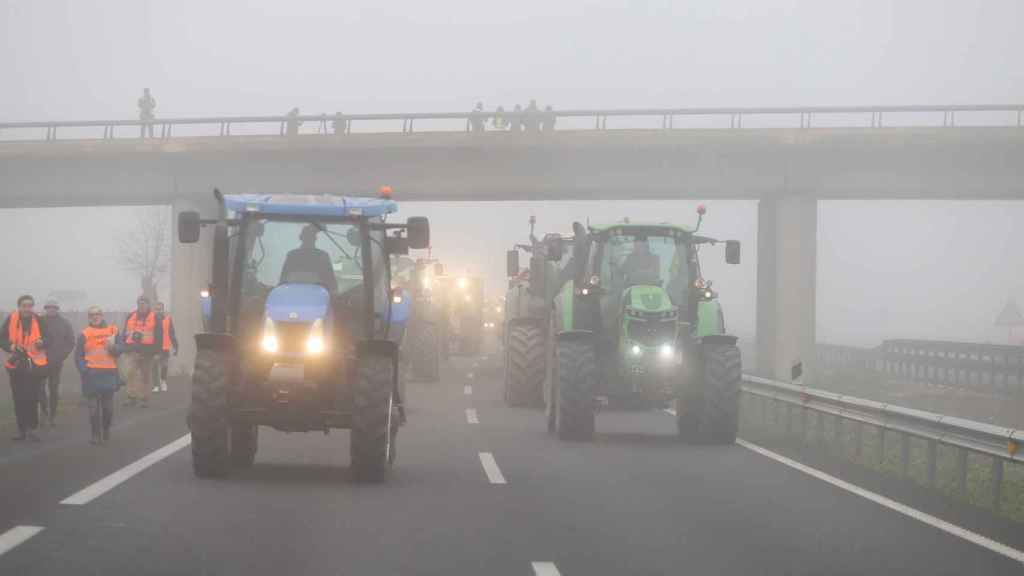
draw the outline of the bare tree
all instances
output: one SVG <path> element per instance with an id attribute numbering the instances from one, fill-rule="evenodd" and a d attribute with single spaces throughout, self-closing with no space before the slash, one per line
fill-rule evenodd
<path id="1" fill-rule="evenodd" d="M 129 230 L 117 239 L 117 258 L 123 269 L 139 276 L 142 293 L 153 302 L 157 301 L 159 281 L 169 269 L 170 251 L 170 240 L 169 220 L 165 210 L 159 207 L 146 207 L 137 209 L 135 222 Z"/>

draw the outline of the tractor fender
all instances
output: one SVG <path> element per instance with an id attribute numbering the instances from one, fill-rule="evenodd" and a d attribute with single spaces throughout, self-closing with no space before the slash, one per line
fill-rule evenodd
<path id="1" fill-rule="evenodd" d="M 709 334 L 701 337 L 700 340 L 703 343 L 716 344 L 735 345 L 739 338 L 736 336 L 725 334 Z"/>
<path id="2" fill-rule="evenodd" d="M 218 333 L 200 333 L 195 335 L 197 350 L 203 351 L 230 352 L 236 352 L 238 345 L 237 339 L 232 334 Z"/>
<path id="3" fill-rule="evenodd" d="M 596 337 L 593 331 L 587 330 L 580 330 L 569 330 L 558 332 L 555 339 L 559 342 L 593 341 Z"/>

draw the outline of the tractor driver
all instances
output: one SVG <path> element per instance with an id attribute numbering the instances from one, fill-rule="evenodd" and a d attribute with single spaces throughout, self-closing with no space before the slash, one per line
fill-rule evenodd
<path id="1" fill-rule="evenodd" d="M 316 241 L 319 230 L 315 225 L 310 224 L 303 227 L 300 236 L 301 245 L 288 253 L 281 274 L 280 283 L 314 283 L 323 286 L 332 294 L 337 293 L 338 285 L 330 257 L 326 252 L 316 247 Z"/>
<path id="2" fill-rule="evenodd" d="M 626 286 L 642 284 L 650 284 L 654 285 L 660 283 L 660 265 L 658 256 L 652 253 L 646 238 L 638 236 L 634 240 L 632 252 L 626 256 L 619 270 L 625 280 Z"/>

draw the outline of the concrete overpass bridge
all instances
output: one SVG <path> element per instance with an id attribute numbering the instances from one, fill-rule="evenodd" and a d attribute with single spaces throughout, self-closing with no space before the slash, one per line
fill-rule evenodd
<path id="1" fill-rule="evenodd" d="M 213 213 L 209 191 L 216 185 L 226 192 L 307 192 L 360 193 L 387 182 L 407 201 L 727 198 L 759 201 L 757 316 L 759 373 L 785 379 L 792 361 L 814 359 L 817 203 L 821 199 L 1024 199 L 1024 105 L 1001 106 L 860 107 L 627 110 L 574 110 L 553 112 L 558 130 L 484 131 L 471 129 L 494 114 L 397 114 L 284 117 L 280 116 L 164 119 L 153 122 L 154 138 L 140 138 L 140 121 L 38 122 L 0 124 L 0 208 L 158 204 Z M 209 263 L 202 248 L 174 246 L 172 304 L 184 334 L 198 327 L 195 293 L 209 279 Z M 506 114 L 507 120 L 532 123 L 542 118 Z M 304 121 L 304 130 L 290 135 L 289 122 Z"/>

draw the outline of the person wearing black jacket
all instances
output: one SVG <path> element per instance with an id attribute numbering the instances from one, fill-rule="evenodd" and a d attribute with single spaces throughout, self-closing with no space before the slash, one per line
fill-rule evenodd
<path id="1" fill-rule="evenodd" d="M 9 354 L 4 366 L 8 370 L 19 434 L 13 438 L 17 441 L 28 439 L 35 441 L 40 439 L 33 433 L 38 427 L 38 408 L 40 383 L 47 365 L 46 345 L 43 337 L 45 321 L 34 313 L 34 299 L 29 295 L 23 295 L 17 299 L 18 309 L 7 317 L 0 328 L 0 348 Z"/>
<path id="2" fill-rule="evenodd" d="M 61 376 L 64 362 L 74 349 L 75 345 L 75 336 L 70 322 L 60 314 L 59 302 L 51 299 L 46 302 L 44 306 L 45 313 L 43 336 L 47 346 L 48 363 L 46 368 L 45 383 L 40 385 L 40 408 L 43 415 L 48 417 L 49 427 L 54 428 L 58 404 L 61 382 Z"/>

